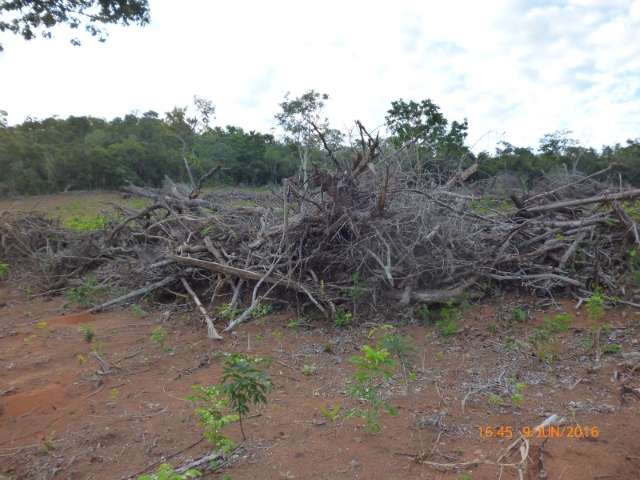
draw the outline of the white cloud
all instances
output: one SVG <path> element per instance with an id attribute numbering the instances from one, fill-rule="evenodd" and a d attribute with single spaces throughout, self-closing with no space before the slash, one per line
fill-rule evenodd
<path id="1" fill-rule="evenodd" d="M 211 98 L 217 107 L 218 124 L 231 124 L 268 131 L 285 92 L 296 94 L 312 88 L 331 94 L 328 112 L 336 127 L 348 127 L 356 117 L 372 127 L 382 124 L 390 102 L 398 97 L 435 100 L 450 119 L 469 118 L 471 144 L 482 138 L 476 148 L 493 148 L 495 142 L 503 139 L 520 144 L 534 144 L 546 132 L 569 127 L 584 143 L 598 146 L 640 136 L 640 0 L 632 3 L 590 0 L 546 1 L 500 0 L 488 3 L 463 1 L 441 2 L 402 1 L 340 2 L 332 0 L 313 4 L 289 0 L 276 2 L 240 1 L 223 3 L 195 0 L 188 2 L 152 1 L 152 24 L 145 28 L 112 28 L 107 44 L 99 44 L 88 38 L 80 49 L 70 46 L 63 32 L 56 32 L 56 39 L 27 42 L 4 35 L 5 53 L 0 54 L 0 109 L 8 110 L 11 123 L 19 122 L 26 116 L 89 114 L 107 117 L 122 115 L 132 110 L 165 112 L 175 106 L 189 104 L 194 94 Z"/>

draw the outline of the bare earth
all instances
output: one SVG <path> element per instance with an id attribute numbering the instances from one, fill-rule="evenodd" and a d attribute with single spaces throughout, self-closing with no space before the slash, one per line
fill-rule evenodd
<path id="1" fill-rule="evenodd" d="M 417 345 L 416 376 L 406 392 L 399 376 L 388 387 L 389 400 L 401 410 L 397 417 L 383 416 L 381 434 L 367 434 L 358 419 L 343 419 L 331 425 L 319 412 L 320 406 L 341 404 L 345 410 L 355 405 L 345 394 L 347 380 L 354 370 L 347 359 L 366 343 L 368 328 L 335 329 L 317 321 L 308 329 L 287 327 L 294 315 L 282 312 L 244 326 L 220 344 L 206 339 L 204 326 L 180 313 L 168 318 L 156 312 L 142 318 L 127 310 L 95 315 L 65 312 L 63 299 L 30 298 L 14 286 L 3 284 L 0 295 L 0 473 L 11 479 L 125 479 L 166 458 L 176 467 L 207 452 L 189 402 L 184 401 L 193 383 L 211 384 L 220 380 L 221 368 L 215 352 L 246 352 L 273 358 L 269 371 L 275 383 L 268 405 L 255 412 L 246 428 L 249 438 L 226 471 L 233 479 L 497 479 L 499 470 L 491 464 L 445 472 L 415 461 L 415 455 L 437 463 L 456 463 L 476 459 L 493 461 L 513 439 L 481 438 L 479 427 L 509 425 L 515 430 L 536 425 L 553 412 L 567 418 L 568 424 L 599 428 L 598 438 L 552 438 L 544 442 L 542 462 L 549 479 L 640 479 L 640 400 L 632 395 L 621 396 L 621 386 L 613 374 L 624 360 L 622 354 L 605 355 L 601 368 L 594 368 L 593 358 L 582 353 L 578 340 L 588 323 L 583 312 L 576 313 L 570 302 L 562 307 L 575 317 L 571 331 L 558 336 L 558 360 L 549 367 L 525 350 L 505 349 L 507 335 L 522 340 L 543 319 L 540 311 L 530 323 L 510 327 L 504 319 L 512 306 L 478 305 L 465 312 L 462 331 L 445 340 L 433 326 L 410 326 L 401 328 Z M 640 314 L 631 310 L 608 311 L 606 319 L 626 356 L 640 353 Z M 514 375 L 526 385 L 522 406 L 490 404 L 489 395 L 496 390 L 481 387 Z M 112 374 L 97 375 L 98 365 L 78 330 L 80 323 L 93 326 L 105 358 L 115 367 Z M 170 332 L 167 343 L 174 351 L 168 355 L 149 340 L 152 328 L 161 324 Z M 532 438 L 528 478 L 539 479 L 541 439 Z M 240 441 L 239 429 L 234 425 L 227 430 L 232 439 Z M 316 374 L 302 375 L 303 365 L 315 365 Z M 502 479 L 517 478 L 515 470 L 504 469 Z M 467 396 L 463 414 L 461 401 Z"/>

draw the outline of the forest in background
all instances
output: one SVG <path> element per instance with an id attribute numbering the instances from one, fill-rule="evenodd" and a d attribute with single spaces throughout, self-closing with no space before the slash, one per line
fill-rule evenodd
<path id="1" fill-rule="evenodd" d="M 215 108 L 210 101 L 195 97 L 193 108 L 176 108 L 163 115 L 153 111 L 130 114 L 110 120 L 84 116 L 66 118 L 29 119 L 15 126 L 8 126 L 5 112 L 0 112 L 0 196 L 43 194 L 74 190 L 116 189 L 130 182 L 140 185 L 160 186 L 165 175 L 180 182 L 188 182 L 184 161 L 188 162 L 195 176 L 199 177 L 217 165 L 222 167 L 208 184 L 260 186 L 280 183 L 282 179 L 297 174 L 304 162 L 308 162 L 308 169 L 321 168 L 329 161 L 322 140 L 327 141 L 336 155 L 358 141 L 348 133 L 331 129 L 322 111 L 328 96 L 312 90 L 297 98 L 285 97 L 276 116 L 282 135 L 266 134 L 233 126 L 213 127 L 209 124 L 215 117 Z M 625 183 L 640 186 L 640 139 L 597 149 L 580 145 L 566 130 L 543 136 L 536 148 L 501 143 L 494 152 L 473 153 L 467 142 L 468 121 L 449 121 L 432 100 L 412 101 L 399 100 L 392 103 L 386 117 L 386 137 L 382 141 L 388 152 L 401 152 L 417 163 L 419 170 L 446 179 L 452 172 L 478 162 L 479 168 L 474 178 L 481 179 L 507 172 L 517 176 L 525 192 L 539 176 L 558 170 L 591 174 L 612 165 L 608 174 Z"/>

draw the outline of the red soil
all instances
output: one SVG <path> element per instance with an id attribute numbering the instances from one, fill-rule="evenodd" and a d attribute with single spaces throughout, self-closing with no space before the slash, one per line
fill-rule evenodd
<path id="1" fill-rule="evenodd" d="M 444 340 L 434 326 L 413 326 L 400 329 L 416 344 L 415 378 L 406 392 L 398 376 L 389 386 L 389 401 L 399 409 L 398 417 L 382 416 L 383 431 L 375 436 L 364 431 L 360 419 L 342 419 L 332 425 L 319 412 L 321 406 L 341 404 L 344 412 L 356 405 L 346 394 L 346 383 L 354 371 L 348 360 L 368 339 L 365 327 L 337 330 L 317 321 L 310 330 L 287 327 L 294 314 L 278 314 L 244 326 L 220 343 L 206 340 L 205 327 L 179 313 L 164 321 L 158 312 L 141 319 L 126 310 L 96 315 L 62 315 L 62 300 L 30 299 L 13 287 L 0 289 L 0 351 L 0 475 L 13 479 L 125 479 L 166 458 L 177 467 L 208 452 L 190 405 L 185 399 L 194 383 L 212 384 L 220 381 L 221 367 L 216 352 L 242 351 L 273 358 L 269 371 L 275 385 L 267 406 L 255 410 L 245 427 L 249 438 L 243 445 L 242 455 L 224 471 L 234 479 L 498 479 L 496 466 L 483 465 L 445 472 L 415 461 L 411 456 L 420 454 L 428 461 L 453 464 L 477 458 L 493 460 L 512 440 L 480 438 L 479 427 L 506 425 L 515 429 L 537 424 L 552 412 L 567 417 L 568 423 L 599 427 L 598 439 L 549 439 L 544 443 L 542 460 L 549 479 L 640 479 L 640 401 L 632 396 L 620 397 L 620 383 L 612 377 L 624 359 L 620 354 L 604 356 L 602 367 L 594 369 L 592 359 L 580 352 L 579 341 L 589 323 L 583 314 L 575 316 L 572 331 L 558 336 L 556 348 L 559 359 L 547 367 L 525 350 L 509 352 L 507 336 L 524 341 L 544 315 L 538 312 L 531 324 L 507 326 L 508 305 L 478 305 L 465 313 L 461 333 Z M 526 384 L 522 406 L 492 406 L 488 391 L 468 392 L 498 377 L 503 370 Z M 616 340 L 627 354 L 640 351 L 640 315 L 633 311 L 620 310 L 606 314 Z M 88 323 L 95 331 L 102 355 L 115 369 L 108 375 L 97 374 L 98 366 L 77 327 Z M 174 351 L 168 355 L 149 340 L 151 330 L 161 323 L 169 333 L 167 343 Z M 527 475 L 530 480 L 538 480 L 541 440 L 533 438 Z M 240 442 L 238 425 L 229 426 L 228 435 Z M 501 479 L 517 479 L 515 470 L 506 468 Z M 315 365 L 313 376 L 301 373 L 304 365 Z M 563 309 L 574 314 L 573 304 L 565 304 Z M 632 383 L 640 387 L 640 371 Z M 220 472 L 206 478 L 220 478 Z"/>

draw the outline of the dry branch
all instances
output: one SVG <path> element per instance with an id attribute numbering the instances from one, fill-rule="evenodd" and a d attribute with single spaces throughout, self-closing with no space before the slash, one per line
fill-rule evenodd
<path id="1" fill-rule="evenodd" d="M 206 310 L 203 306 L 199 298 L 184 278 L 181 278 L 182 285 L 193 300 L 197 307 L 200 311 L 207 325 L 208 333 L 208 338 L 212 339 L 221 340 L 223 339 L 216 330 L 212 320 L 209 316 Z"/>
<path id="2" fill-rule="evenodd" d="M 276 292 L 279 301 L 313 306 L 327 316 L 338 308 L 377 309 L 385 302 L 404 305 L 414 302 L 441 304 L 481 292 L 488 294 L 503 289 L 522 289 L 541 295 L 564 293 L 585 298 L 597 284 L 603 287 L 607 296 L 632 305 L 627 282 L 630 265 L 627 253 L 633 245 L 640 246 L 639 228 L 622 201 L 640 198 L 640 188 L 615 191 L 613 186 L 580 175 L 543 181 L 531 187 L 527 200 L 519 190 L 508 191 L 498 196 L 492 184 L 470 181 L 478 166 L 474 164 L 442 184 L 440 177 L 409 169 L 388 147 L 358 122 L 352 162 L 345 162 L 334 152 L 328 152 L 335 168 L 316 171 L 305 189 L 292 178 L 283 182 L 283 188 L 251 209 L 224 201 L 222 194 L 200 194 L 201 183 L 220 169 L 215 167 L 188 188 L 166 179 L 160 190 L 129 185 L 124 190 L 153 200 L 152 205 L 139 211 L 123 209 L 126 219 L 114 218 L 102 232 L 74 233 L 41 216 L 3 214 L 0 220 L 0 260 L 27 261 L 51 287 L 59 289 L 92 271 L 103 280 L 128 288 L 131 292 L 91 309 L 96 312 L 163 288 L 181 301 L 191 299 L 207 323 L 210 338 L 220 338 L 200 299 L 230 299 L 230 306 L 249 305 L 226 329 L 230 329 L 248 319 L 268 292 Z M 231 200 L 254 200 L 241 192 L 230 192 Z"/>

